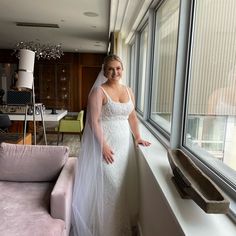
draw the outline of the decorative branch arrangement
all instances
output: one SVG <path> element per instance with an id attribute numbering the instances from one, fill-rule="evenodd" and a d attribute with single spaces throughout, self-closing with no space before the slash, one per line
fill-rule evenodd
<path id="1" fill-rule="evenodd" d="M 35 57 L 38 59 L 42 58 L 45 59 L 55 59 L 60 58 L 63 54 L 64 56 L 61 46 L 61 44 L 55 45 L 44 44 L 36 43 L 32 41 L 28 42 L 25 42 L 21 41 L 15 45 L 13 54 L 17 54 L 16 55 L 19 59 L 19 50 L 22 49 L 27 49 L 35 52 Z"/>

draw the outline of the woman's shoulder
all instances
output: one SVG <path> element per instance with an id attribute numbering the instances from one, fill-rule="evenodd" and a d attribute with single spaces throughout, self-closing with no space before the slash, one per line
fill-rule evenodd
<path id="1" fill-rule="evenodd" d="M 89 95 L 89 99 L 91 97 L 99 97 L 103 98 L 104 97 L 104 93 L 102 88 L 100 87 L 102 86 L 98 86 L 98 87 L 93 88 L 90 93 Z"/>
<path id="2" fill-rule="evenodd" d="M 103 84 L 101 85 L 100 85 L 98 89 L 99 89 L 100 92 L 104 95 L 108 94 L 107 93 L 107 86 Z"/>
<path id="3" fill-rule="evenodd" d="M 133 95 L 133 93 L 132 89 L 128 86 L 124 85 L 124 86 L 128 91 L 130 94 L 131 95 Z"/>
<path id="4" fill-rule="evenodd" d="M 123 88 L 128 90 L 128 91 L 132 92 L 132 89 L 128 86 L 124 84 L 121 84 Z"/>

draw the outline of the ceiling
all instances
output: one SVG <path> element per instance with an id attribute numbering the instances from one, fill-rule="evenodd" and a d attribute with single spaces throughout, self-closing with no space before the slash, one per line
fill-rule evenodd
<path id="1" fill-rule="evenodd" d="M 0 49 L 13 49 L 16 44 L 22 41 L 27 42 L 31 41 L 42 44 L 56 45 L 61 44 L 62 48 L 64 52 L 85 52 L 104 53 L 108 51 L 108 44 L 110 32 L 120 31 L 123 37 L 129 38 L 131 34 L 135 29 L 139 21 L 145 12 L 150 3 L 155 0 L 42 0 L 38 1 L 30 0 L 0 0 Z M 58 28 L 23 26 L 17 26 L 16 23 L 53 24 L 58 26 Z"/>
<path id="2" fill-rule="evenodd" d="M 30 0 L 0 0 L 0 49 L 12 49 L 17 42 L 24 41 L 32 41 L 44 44 L 56 45 L 61 44 L 63 51 L 68 52 L 93 52 L 98 53 L 107 51 L 109 34 L 109 24 L 110 0 L 42 0 L 38 1 Z M 59 28 L 40 27 L 16 26 L 16 22 L 40 23 L 47 24 L 56 24 Z M 85 15 L 86 11 L 92 17 Z M 93 16 L 92 12 L 97 14 L 97 16 Z"/>

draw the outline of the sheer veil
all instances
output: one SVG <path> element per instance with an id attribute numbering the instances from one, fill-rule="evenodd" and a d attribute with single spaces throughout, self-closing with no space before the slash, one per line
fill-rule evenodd
<path id="1" fill-rule="evenodd" d="M 101 125 L 99 120 L 102 106 L 102 91 L 98 87 L 107 80 L 103 73 L 103 68 L 102 68 L 89 94 L 85 127 L 81 143 L 81 148 L 77 163 L 76 170 L 72 204 L 72 229 L 71 235 L 76 236 L 98 236 L 103 235 L 102 231 L 103 219 L 103 168 L 102 162 L 103 160 L 102 149 L 102 139 L 103 137 Z"/>

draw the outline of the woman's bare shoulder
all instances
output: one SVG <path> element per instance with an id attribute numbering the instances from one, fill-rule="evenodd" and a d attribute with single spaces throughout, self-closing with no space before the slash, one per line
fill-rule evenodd
<path id="1" fill-rule="evenodd" d="M 121 85 L 124 89 L 128 89 L 130 93 L 130 90 L 132 93 L 132 89 L 128 86 L 124 84 L 121 84 Z"/>
<path id="2" fill-rule="evenodd" d="M 126 87 L 131 95 L 133 95 L 133 93 L 132 88 L 131 88 L 127 86 Z"/>
<path id="3" fill-rule="evenodd" d="M 102 89 L 100 85 L 99 87 L 93 88 L 89 95 L 89 97 L 98 97 L 99 99 L 99 97 L 103 98 L 104 94 L 103 90 Z"/>

